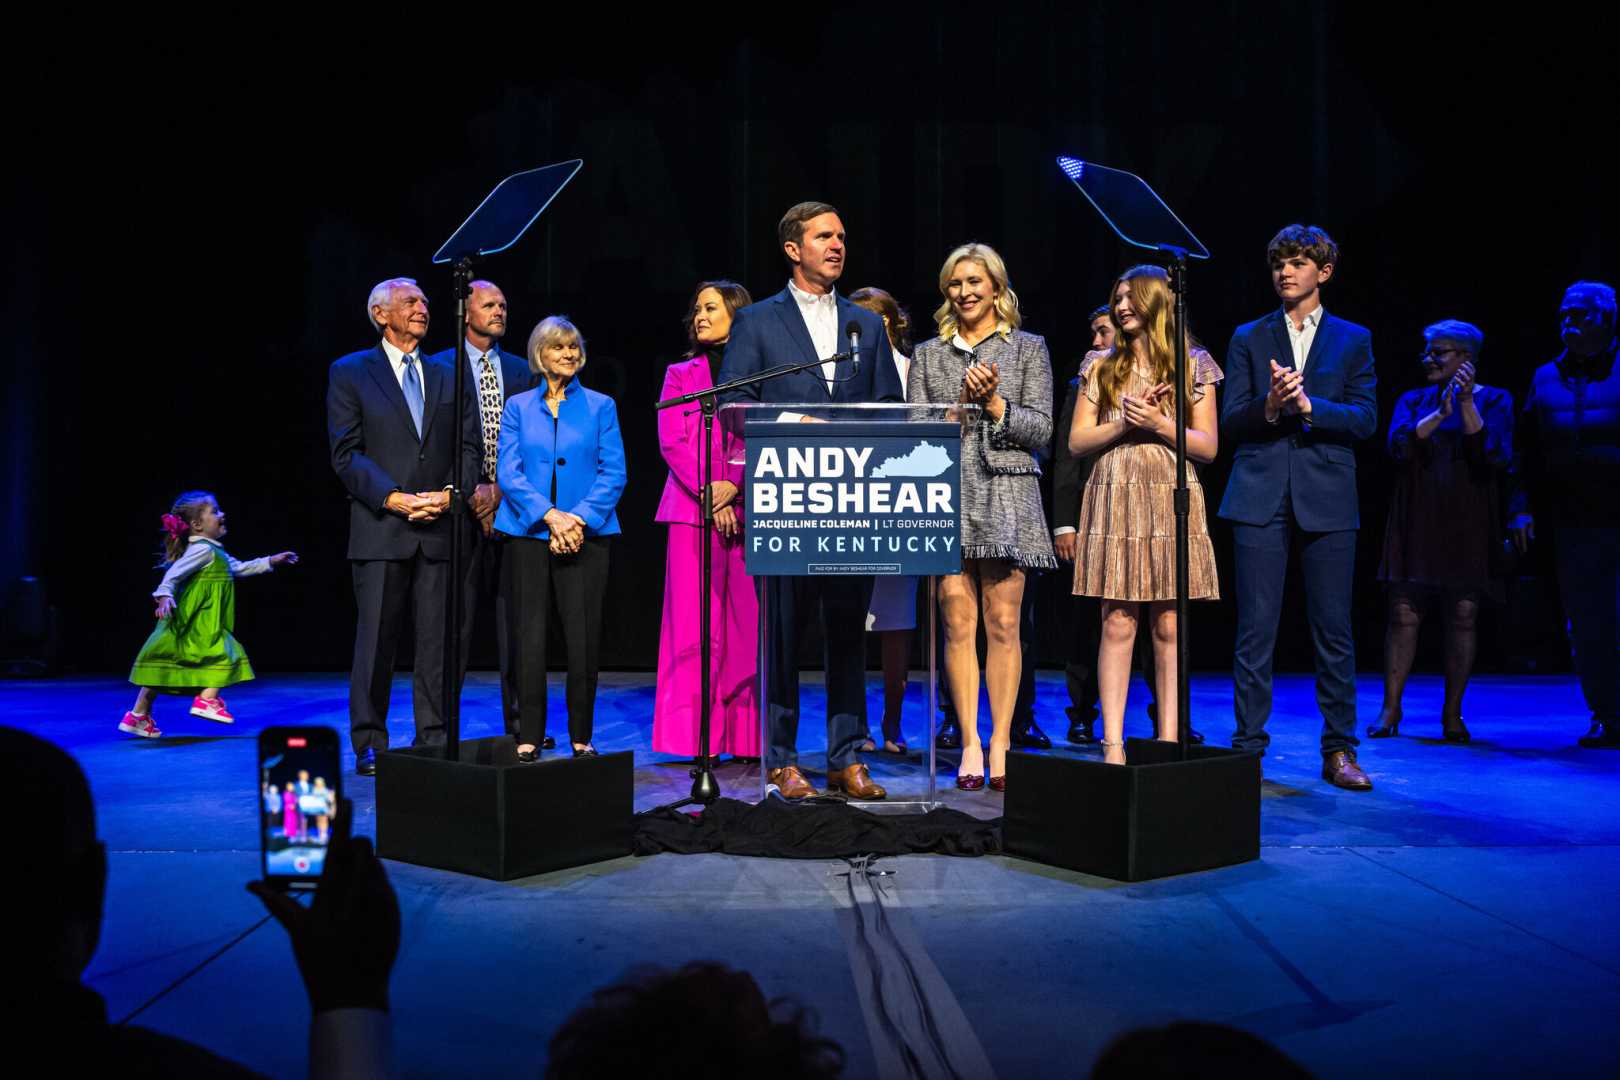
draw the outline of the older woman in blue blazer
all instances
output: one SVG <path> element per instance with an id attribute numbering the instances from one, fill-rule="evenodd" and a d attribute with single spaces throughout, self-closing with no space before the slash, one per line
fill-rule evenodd
<path id="1" fill-rule="evenodd" d="M 530 335 L 526 354 L 531 370 L 544 377 L 537 387 L 508 399 L 502 415 L 498 451 L 498 481 L 504 497 L 493 525 L 512 544 L 502 566 L 511 640 L 519 643 L 519 760 L 534 761 L 546 735 L 547 624 L 555 608 L 567 644 L 566 700 L 570 738 L 575 756 L 595 755 L 591 742 L 603 605 L 611 539 L 620 532 L 615 508 L 626 483 L 623 445 L 614 400 L 580 385 L 578 374 L 586 359 L 585 342 L 577 327 L 561 315 L 543 319 Z"/>

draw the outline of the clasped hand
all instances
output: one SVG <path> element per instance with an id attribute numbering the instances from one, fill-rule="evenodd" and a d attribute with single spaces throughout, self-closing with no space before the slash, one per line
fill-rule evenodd
<path id="1" fill-rule="evenodd" d="M 385 505 L 394 512 L 415 523 L 428 523 L 436 520 L 450 506 L 450 492 L 446 491 L 411 493 L 396 491 L 389 495 Z"/>
<path id="2" fill-rule="evenodd" d="M 1292 367 L 1283 367 L 1274 358 L 1270 361 L 1271 373 L 1271 385 L 1264 403 L 1268 419 L 1283 414 L 1295 414 L 1310 416 L 1312 403 L 1303 390 L 1303 374 Z"/>
<path id="3" fill-rule="evenodd" d="M 992 362 L 988 364 L 980 363 L 971 364 L 965 368 L 959 400 L 963 403 L 987 405 L 996 392 L 999 382 L 999 363 Z"/>
<path id="4" fill-rule="evenodd" d="M 551 532 L 549 547 L 552 554 L 562 555 L 577 553 L 582 546 L 584 537 L 584 520 L 578 516 L 554 507 L 546 513 L 543 520 Z"/>
<path id="5" fill-rule="evenodd" d="M 737 535 L 739 530 L 739 523 L 734 505 L 738 490 L 736 485 L 729 481 L 721 480 L 712 482 L 709 487 L 712 514 L 716 531 L 723 537 L 731 537 Z"/>
<path id="6" fill-rule="evenodd" d="M 1150 433 L 1168 438 L 1173 435 L 1174 427 L 1171 418 L 1161 411 L 1161 401 L 1170 389 L 1169 383 L 1159 383 L 1140 396 L 1124 396 L 1121 401 L 1122 418 L 1128 426 L 1144 430 Z"/>

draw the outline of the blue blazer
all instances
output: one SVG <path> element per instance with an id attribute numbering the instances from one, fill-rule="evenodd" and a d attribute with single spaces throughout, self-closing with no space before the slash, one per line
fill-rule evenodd
<path id="1" fill-rule="evenodd" d="M 551 536 L 543 516 L 554 506 L 584 519 L 587 536 L 615 535 L 621 532 L 615 509 L 626 483 L 625 458 L 615 403 L 609 396 L 582 387 L 577 374 L 568 387 L 555 419 L 544 402 L 545 383 L 509 398 L 503 411 L 498 452 L 498 482 L 504 494 L 493 524 L 498 531 L 512 536 L 547 539 Z M 555 503 L 550 497 L 555 477 Z"/>
<path id="2" fill-rule="evenodd" d="M 761 382 L 726 395 L 724 400 L 778 403 L 842 404 L 876 402 L 904 402 L 904 394 L 882 318 L 839 295 L 836 302 L 840 353 L 848 347 L 842 329 L 852 318 L 860 326 L 859 371 L 852 376 L 853 365 L 845 360 L 836 365 L 836 382 L 831 393 L 819 367 Z M 720 382 L 758 373 L 775 366 L 817 360 L 817 353 L 802 315 L 788 288 L 780 293 L 737 311 L 720 371 Z"/>
<path id="3" fill-rule="evenodd" d="M 1304 390 L 1313 405 L 1310 420 L 1284 415 L 1274 425 L 1266 422 L 1263 403 L 1270 386 L 1270 360 L 1292 367 L 1292 349 L 1281 309 L 1236 329 L 1227 354 L 1220 423 L 1222 443 L 1235 447 L 1233 465 L 1218 516 L 1248 525 L 1264 525 L 1274 518 L 1287 492 L 1297 526 L 1307 531 L 1333 531 L 1359 528 L 1354 443 L 1371 437 L 1377 429 L 1374 362 L 1368 329 L 1324 312 L 1306 360 Z"/>
<path id="4" fill-rule="evenodd" d="M 449 558 L 449 515 L 427 524 L 413 523 L 383 508 L 386 499 L 393 491 L 437 491 L 452 483 L 469 493 L 478 476 L 480 449 L 476 405 L 470 396 L 463 406 L 458 433 L 451 368 L 429 357 L 421 360 L 424 404 L 422 433 L 419 438 L 401 388 L 381 345 L 344 356 L 331 365 L 326 404 L 331 464 L 349 494 L 350 507 L 349 559 L 410 559 L 419 549 L 431 558 Z"/>

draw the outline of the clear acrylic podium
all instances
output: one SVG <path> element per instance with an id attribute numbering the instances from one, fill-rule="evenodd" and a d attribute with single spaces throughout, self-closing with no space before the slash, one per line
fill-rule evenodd
<path id="1" fill-rule="evenodd" d="M 781 613 L 772 610 L 768 580 L 779 576 L 915 576 L 926 599 L 918 622 L 926 663 L 926 683 L 920 704 L 910 674 L 901 719 L 906 755 L 866 752 L 858 755 L 887 793 L 885 800 L 848 800 L 853 805 L 876 812 L 922 813 L 938 806 L 934 737 L 939 695 L 935 577 L 960 571 L 960 447 L 964 425 L 978 423 L 978 405 L 873 404 L 822 404 L 732 403 L 718 410 L 727 464 L 742 467 L 745 479 L 740 495 L 746 560 L 759 597 L 758 684 L 761 760 L 739 774 L 728 769 L 732 796 L 750 802 L 776 794 L 766 769 L 771 746 L 771 642 Z M 812 679 L 800 686 L 797 747 L 800 767 L 819 791 L 826 791 L 827 687 Z M 872 684 L 868 671 L 859 715 L 875 745 L 882 746 L 880 725 L 868 721 L 866 705 Z M 866 633 L 864 620 L 855 626 L 825 627 L 826 635 Z M 797 612 L 802 635 L 814 616 Z"/>

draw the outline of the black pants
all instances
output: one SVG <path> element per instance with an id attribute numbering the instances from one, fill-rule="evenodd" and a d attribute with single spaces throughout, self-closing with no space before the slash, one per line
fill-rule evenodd
<path id="1" fill-rule="evenodd" d="M 445 738 L 443 697 L 445 609 L 448 585 L 449 562 L 429 559 L 419 551 L 413 558 L 401 560 L 356 560 L 351 562 L 357 609 L 357 625 L 349 695 L 352 746 L 357 753 L 369 748 L 381 751 L 388 749 L 387 715 L 398 637 L 409 607 L 414 622 L 415 642 L 413 701 L 416 735 L 412 745 L 442 744 Z"/>
<path id="2" fill-rule="evenodd" d="M 768 744 L 765 749 L 765 767 L 774 769 L 797 764 L 797 736 L 800 713 L 798 639 L 802 623 L 819 616 L 824 639 L 828 768 L 841 770 L 857 763 L 856 751 L 868 731 L 865 708 L 865 617 L 870 605 L 871 577 L 793 577 L 768 578 L 767 590 L 769 610 Z"/>
<path id="3" fill-rule="evenodd" d="M 567 658 L 566 701 L 570 741 L 581 744 L 591 742 L 598 675 L 603 603 L 608 574 L 611 537 L 586 538 L 579 552 L 571 555 L 553 556 L 545 539 L 510 538 L 502 560 L 509 636 L 516 644 L 518 658 L 519 744 L 539 744 L 547 731 L 547 649 L 548 625 L 553 609 L 557 614 Z"/>
<path id="4" fill-rule="evenodd" d="M 1095 596 L 1070 596 L 1059 603 L 1059 608 L 1068 614 L 1068 622 L 1063 631 L 1069 653 L 1065 666 L 1066 685 L 1074 715 L 1080 719 L 1095 718 L 1099 703 L 1097 670 L 1100 630 L 1099 601 Z"/>
<path id="5" fill-rule="evenodd" d="M 510 633 L 503 567 L 508 544 L 505 536 L 498 532 L 487 538 L 476 524 L 469 531 L 467 562 L 463 582 L 464 620 L 462 626 L 459 687 L 465 681 L 469 651 L 479 611 L 493 610 L 504 726 L 507 734 L 518 735 L 519 699 L 517 691 L 518 667 L 515 636 Z"/>

